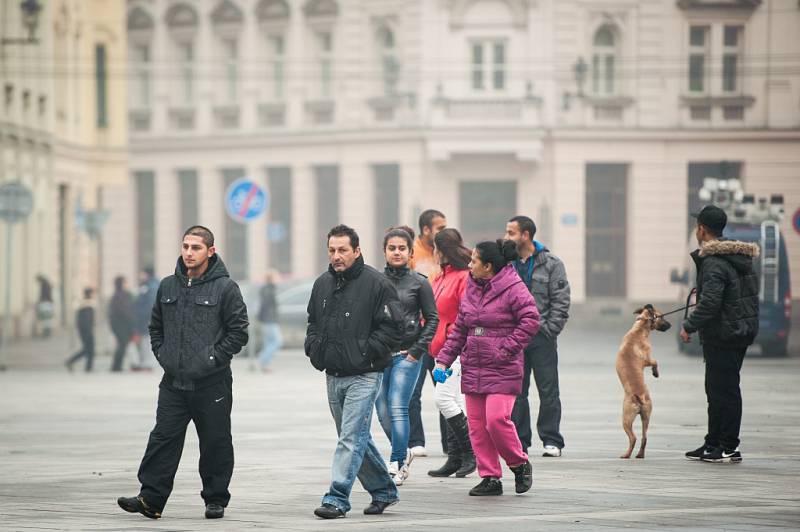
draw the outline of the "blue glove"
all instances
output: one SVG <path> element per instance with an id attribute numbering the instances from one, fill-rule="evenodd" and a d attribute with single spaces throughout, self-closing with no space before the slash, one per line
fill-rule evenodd
<path id="1" fill-rule="evenodd" d="M 453 372 L 452 369 L 443 370 L 437 367 L 433 372 L 433 377 L 434 381 L 440 383 L 444 383 L 447 378 L 451 376 Z"/>

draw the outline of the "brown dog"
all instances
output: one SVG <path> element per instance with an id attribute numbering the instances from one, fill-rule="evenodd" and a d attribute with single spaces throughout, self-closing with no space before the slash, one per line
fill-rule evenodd
<path id="1" fill-rule="evenodd" d="M 642 428 L 642 437 L 640 449 L 635 458 L 644 458 L 647 439 L 647 432 L 653 405 L 644 378 L 643 370 L 650 365 L 654 378 L 659 376 L 657 361 L 652 356 L 652 349 L 649 339 L 652 330 L 667 331 L 671 326 L 652 305 L 648 304 L 634 312 L 637 317 L 635 323 L 623 339 L 616 361 L 616 370 L 624 390 L 622 421 L 623 428 L 629 439 L 629 448 L 620 458 L 629 459 L 636 443 L 636 436 L 633 430 L 633 422 L 637 415 L 641 416 Z"/>

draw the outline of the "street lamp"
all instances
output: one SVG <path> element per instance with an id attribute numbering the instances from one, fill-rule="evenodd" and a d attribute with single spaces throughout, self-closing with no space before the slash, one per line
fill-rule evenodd
<path id="1" fill-rule="evenodd" d="M 4 45 L 15 44 L 21 44 L 25 45 L 34 44 L 38 44 L 39 40 L 35 36 L 39 23 L 39 18 L 42 7 L 38 0 L 23 0 L 20 4 L 20 8 L 22 12 L 22 22 L 27 31 L 28 36 L 24 38 L 3 38 L 0 44 Z"/>
<path id="2" fill-rule="evenodd" d="M 576 92 L 564 91 L 563 96 L 563 110 L 569 110 L 572 96 L 581 99 L 585 97 L 584 88 L 588 72 L 588 65 L 580 55 L 572 67 L 573 77 L 576 87 Z"/>

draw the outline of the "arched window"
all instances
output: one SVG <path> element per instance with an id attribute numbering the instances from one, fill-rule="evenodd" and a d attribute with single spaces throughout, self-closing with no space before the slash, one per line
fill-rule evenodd
<path id="1" fill-rule="evenodd" d="M 195 79 L 194 66 L 195 56 L 194 41 L 198 26 L 199 19 L 196 10 L 190 5 L 186 3 L 179 3 L 170 7 L 166 14 L 166 21 L 174 43 L 173 54 L 180 76 L 179 100 L 188 106 L 193 101 L 195 90 Z"/>
<path id="2" fill-rule="evenodd" d="M 134 108 L 148 108 L 151 102 L 151 88 L 152 48 L 151 43 L 155 24 L 151 15 L 140 7 L 136 7 L 128 13 L 127 24 L 129 39 L 129 56 L 133 77 L 133 84 L 130 99 Z"/>
<path id="3" fill-rule="evenodd" d="M 593 93 L 600 95 L 610 95 L 615 93 L 616 43 L 616 38 L 614 30 L 609 25 L 604 25 L 597 30 L 594 36 L 593 41 L 592 81 Z"/>
<path id="4" fill-rule="evenodd" d="M 239 86 L 240 80 L 239 66 L 240 54 L 240 44 L 239 37 L 244 20 L 244 13 L 235 3 L 229 0 L 221 0 L 211 13 L 212 24 L 219 39 L 219 47 L 221 58 L 224 63 L 226 86 L 225 91 L 229 102 L 235 102 L 238 98 L 240 90 Z"/>
<path id="5" fill-rule="evenodd" d="M 390 95 L 395 94 L 399 77 L 400 63 L 397 54 L 394 30 L 387 25 L 381 25 L 376 31 L 377 51 L 378 51 L 383 84 L 385 94 Z"/>
<path id="6" fill-rule="evenodd" d="M 311 38 L 311 48 L 314 52 L 318 69 L 318 86 L 316 91 L 319 97 L 326 99 L 330 98 L 333 92 L 334 52 L 335 43 L 334 26 L 339 13 L 339 6 L 335 0 L 308 0 L 304 5 L 303 10 L 308 23 L 312 31 Z"/>

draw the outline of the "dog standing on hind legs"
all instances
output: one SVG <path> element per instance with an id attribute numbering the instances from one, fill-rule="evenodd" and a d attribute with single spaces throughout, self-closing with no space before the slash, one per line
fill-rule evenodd
<path id="1" fill-rule="evenodd" d="M 637 317 L 635 323 L 624 337 L 616 361 L 616 370 L 624 390 L 622 421 L 623 428 L 629 439 L 629 448 L 620 458 L 629 459 L 636 444 L 636 436 L 633 430 L 633 423 L 637 415 L 641 417 L 642 427 L 642 437 L 639 451 L 635 458 L 644 458 L 647 439 L 647 432 L 653 405 L 644 377 L 644 369 L 651 366 L 653 377 L 659 378 L 657 361 L 652 356 L 652 348 L 649 337 L 652 330 L 667 331 L 671 326 L 652 305 L 648 304 L 634 312 Z"/>

